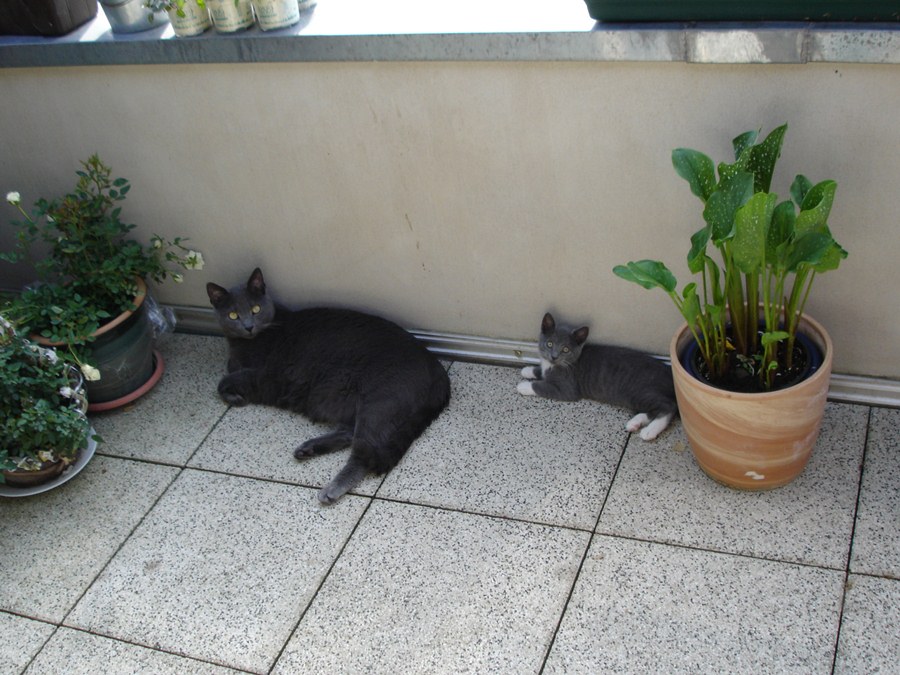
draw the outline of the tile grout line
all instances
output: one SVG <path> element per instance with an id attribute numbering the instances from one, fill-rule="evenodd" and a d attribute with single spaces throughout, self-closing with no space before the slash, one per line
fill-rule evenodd
<path id="1" fill-rule="evenodd" d="M 367 514 L 375 500 L 374 496 L 364 497 L 368 502 L 347 537 L 319 582 L 306 605 L 302 610 L 297 620 L 269 667 L 265 672 L 269 674 L 273 671 L 282 657 L 287 647 L 293 639 L 305 617 L 323 587 Z"/>
<path id="2" fill-rule="evenodd" d="M 857 488 L 857 494 L 854 509 L 850 538 L 850 543 L 844 570 L 844 581 L 839 602 L 838 620 L 834 643 L 831 673 L 834 674 L 837 666 L 838 652 L 843 624 L 847 593 L 851 586 L 850 579 L 851 568 L 860 503 L 862 496 L 863 483 L 873 416 L 873 410 L 870 406 L 868 410 L 866 430 L 860 462 L 860 473 Z"/>
<path id="3" fill-rule="evenodd" d="M 560 629 L 567 612 L 575 590 L 582 573 L 584 565 L 593 542 L 597 535 L 596 531 L 618 474 L 630 441 L 631 434 L 627 434 L 620 455 L 605 495 L 590 533 L 575 575 L 573 579 L 561 611 L 558 617 L 540 666 L 539 675 L 543 673 L 546 668 L 547 663 L 556 641 Z"/>
<path id="4" fill-rule="evenodd" d="M 148 507 L 90 582 L 72 604 L 55 627 L 51 637 L 57 633 L 59 628 L 63 627 L 123 642 L 127 642 L 117 638 L 74 626 L 67 625 L 67 621 L 76 608 L 126 545 L 151 513 L 186 469 L 188 459 L 184 464 L 179 466 L 157 462 L 146 462 L 162 466 L 177 468 L 177 472 L 153 502 Z M 190 457 L 193 457 L 212 432 L 221 422 L 227 410 L 226 409 L 204 437 L 199 442 Z M 134 458 L 121 457 L 100 453 L 101 456 L 125 459 L 132 461 L 142 461 Z M 49 637 L 29 663 L 33 662 L 46 646 L 49 641 Z M 165 651 L 146 645 L 136 645 L 156 651 Z M 193 659 L 202 662 L 207 663 L 201 659 Z"/>

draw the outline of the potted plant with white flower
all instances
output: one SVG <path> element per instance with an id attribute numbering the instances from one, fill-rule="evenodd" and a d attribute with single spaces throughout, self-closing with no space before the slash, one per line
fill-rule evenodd
<path id="1" fill-rule="evenodd" d="M 0 261 L 31 263 L 40 279 L 7 301 L 4 311 L 12 322 L 48 345 L 61 348 L 64 356 L 78 365 L 87 381 L 88 398 L 94 411 L 129 403 L 150 388 L 163 372 L 162 358 L 153 349 L 153 329 L 148 308 L 146 281 L 183 280 L 176 268 L 202 270 L 202 253 L 186 248 L 184 237 L 170 240 L 154 235 L 147 246 L 127 236 L 135 226 L 121 221 L 121 205 L 131 187 L 126 178 L 112 178 L 110 169 L 95 154 L 82 164 L 74 192 L 56 200 L 37 199 L 30 215 L 23 209 L 18 192 L 7 193 L 7 201 L 18 209 L 25 219 L 12 222 L 16 230 L 14 250 L 0 254 Z M 39 259 L 33 254 L 40 244 L 47 254 Z"/>
<path id="2" fill-rule="evenodd" d="M 11 323 L 0 314 L 0 484 L 17 488 L 30 487 L 56 478 L 71 465 L 88 443 L 96 440 L 86 416 L 87 403 L 79 370 L 58 356 L 53 348 L 43 348 L 16 333 Z"/>

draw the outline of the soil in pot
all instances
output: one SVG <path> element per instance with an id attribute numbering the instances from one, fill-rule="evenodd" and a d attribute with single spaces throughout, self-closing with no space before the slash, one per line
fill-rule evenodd
<path id="1" fill-rule="evenodd" d="M 822 365 L 823 357 L 820 349 L 804 334 L 798 332 L 793 350 L 791 367 L 779 370 L 774 374 L 773 385 L 769 390 L 760 385 L 759 377 L 753 373 L 753 364 L 742 365 L 740 356 L 733 352 L 729 354 L 729 370 L 725 379 L 718 381 L 711 381 L 708 367 L 697 344 L 692 342 L 684 351 L 681 362 L 685 369 L 693 376 L 716 388 L 739 393 L 760 393 L 784 389 L 798 383 L 811 376 Z"/>

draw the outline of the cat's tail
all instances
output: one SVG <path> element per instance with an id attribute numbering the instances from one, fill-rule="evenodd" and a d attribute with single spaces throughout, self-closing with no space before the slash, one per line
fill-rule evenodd
<path id="1" fill-rule="evenodd" d="M 407 405 L 398 405 L 396 401 L 385 400 L 360 407 L 352 437 L 351 454 L 346 464 L 336 477 L 319 492 L 318 499 L 322 504 L 331 504 L 359 484 L 369 472 L 385 473 L 397 464 L 410 446 L 440 414 L 450 401 L 450 384 L 446 369 L 434 358 L 434 365 L 429 365 L 430 377 L 425 392 L 405 391 Z"/>
<path id="2" fill-rule="evenodd" d="M 380 438 L 373 438 L 358 426 L 354 441 L 354 450 L 359 449 L 362 453 L 357 453 L 366 463 L 370 471 L 377 473 L 385 473 L 394 467 L 412 444 L 431 424 L 449 404 L 451 392 L 449 377 L 446 370 L 436 358 L 430 366 L 429 384 L 423 395 L 418 398 L 411 410 L 407 409 L 406 414 L 394 417 L 393 422 L 388 429 L 381 427 Z"/>

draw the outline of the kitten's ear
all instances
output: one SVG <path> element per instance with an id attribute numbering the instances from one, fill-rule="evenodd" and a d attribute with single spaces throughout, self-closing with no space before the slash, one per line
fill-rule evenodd
<path id="1" fill-rule="evenodd" d="M 257 267 L 253 272 L 250 277 L 247 284 L 248 291 L 259 296 L 265 295 L 266 287 L 261 270 Z"/>
<path id="2" fill-rule="evenodd" d="M 588 339 L 589 329 L 587 326 L 582 326 L 584 327 L 579 328 L 572 332 L 572 336 L 575 342 L 580 345 L 584 343 Z"/>
<path id="3" fill-rule="evenodd" d="M 209 282 L 206 287 L 209 298 L 212 306 L 216 308 L 220 307 L 226 303 L 229 295 L 229 292 L 224 288 L 214 283 Z"/>
<path id="4" fill-rule="evenodd" d="M 555 330 L 556 325 L 553 317 L 549 312 L 544 315 L 541 326 L 541 331 L 543 334 L 547 334 Z"/>

